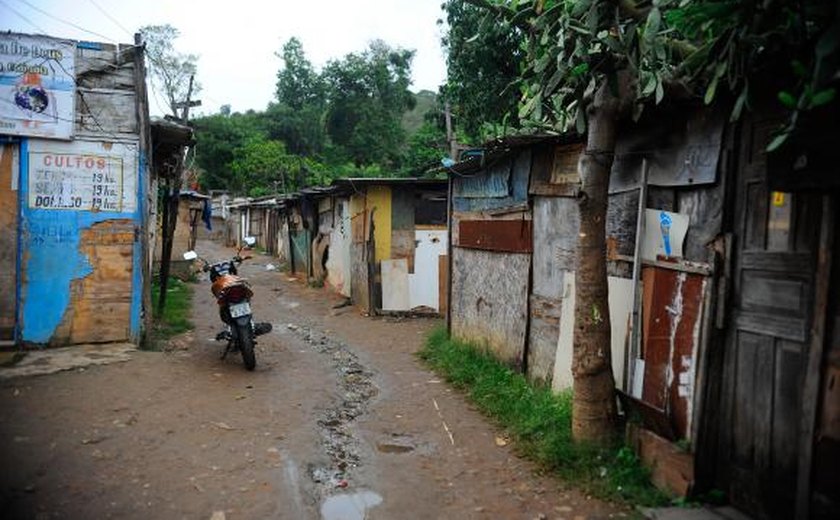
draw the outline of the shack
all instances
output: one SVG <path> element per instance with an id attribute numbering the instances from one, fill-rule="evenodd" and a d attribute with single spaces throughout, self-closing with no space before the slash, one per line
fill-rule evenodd
<path id="1" fill-rule="evenodd" d="M 170 271 L 172 275 L 184 278 L 189 277 L 191 261 L 183 260 L 183 254 L 195 249 L 196 241 L 200 230 L 206 230 L 210 221 L 210 197 L 192 190 L 179 191 L 179 199 L 177 220 L 172 239 L 172 250 L 170 264 Z M 155 265 L 159 266 L 161 260 L 162 248 L 161 238 L 162 234 L 158 229 L 157 242 L 155 249 Z"/>
<path id="2" fill-rule="evenodd" d="M 769 160 L 765 149 L 781 119 L 763 104 L 738 124 L 728 124 L 725 110 L 687 104 L 649 109 L 642 120 L 620 128 L 612 174 L 606 227 L 613 370 L 626 414 L 634 419 L 631 437 L 641 458 L 652 468 L 653 482 L 676 495 L 715 488 L 725 490 L 734 504 L 761 518 L 836 518 L 840 501 L 840 474 L 828 459 L 838 455 L 840 395 L 837 391 L 838 313 L 838 268 L 830 262 L 837 253 L 837 199 L 836 154 L 826 136 L 837 136 L 836 119 L 802 136 L 787 151 Z M 452 299 L 448 318 L 452 335 L 481 344 L 503 361 L 559 391 L 571 385 L 571 353 L 574 324 L 574 271 L 583 259 L 578 258 L 577 163 L 586 143 L 574 136 L 524 136 L 498 140 L 451 168 L 452 210 Z"/>
<path id="3" fill-rule="evenodd" d="M 334 181 L 334 185 L 343 188 L 349 199 L 342 199 L 336 210 L 337 218 L 333 220 L 344 230 L 343 247 L 348 250 L 346 232 L 349 228 L 350 290 L 352 302 L 371 313 L 390 312 L 418 312 L 437 313 L 447 308 L 447 202 L 447 184 L 445 180 L 406 178 L 349 178 Z"/>
<path id="4" fill-rule="evenodd" d="M 0 74 L 0 186 L 0 281 L 6 289 L 0 296 L 0 339 L 9 344 L 51 346 L 121 341 L 139 342 L 150 313 L 150 293 L 144 290 L 150 279 L 152 243 L 149 156 L 151 150 L 143 52 L 140 44 L 115 45 L 7 32 L 0 34 L 0 61 L 7 65 Z"/>

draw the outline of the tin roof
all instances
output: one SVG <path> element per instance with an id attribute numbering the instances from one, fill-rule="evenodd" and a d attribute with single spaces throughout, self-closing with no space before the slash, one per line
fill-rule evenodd
<path id="1" fill-rule="evenodd" d="M 438 170 L 451 175 L 474 173 L 484 168 L 486 164 L 491 164 L 519 149 L 530 146 L 549 143 L 560 144 L 576 143 L 583 142 L 586 138 L 573 132 L 562 134 L 537 134 L 504 136 L 487 141 L 481 146 L 466 151 L 471 155 L 450 167 L 444 167 Z"/>

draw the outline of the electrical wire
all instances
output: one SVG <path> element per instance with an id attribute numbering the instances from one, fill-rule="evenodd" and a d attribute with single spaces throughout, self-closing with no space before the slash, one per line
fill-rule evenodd
<path id="1" fill-rule="evenodd" d="M 54 20 L 84 32 L 104 39 L 112 43 L 117 43 L 116 41 L 102 34 L 85 28 L 73 22 L 61 18 L 50 13 L 31 3 L 27 0 L 16 0 L 26 5 L 32 9 Z"/>
<path id="2" fill-rule="evenodd" d="M 106 17 L 131 37 L 135 35 L 130 31 L 104 9 L 94 0 L 87 0 Z"/>
<path id="3" fill-rule="evenodd" d="M 48 32 L 33 22 L 27 17 L 18 11 L 13 7 L 3 0 L 0 0 L 0 4 L 4 5 L 6 7 L 16 15 L 34 28 L 44 34 Z"/>

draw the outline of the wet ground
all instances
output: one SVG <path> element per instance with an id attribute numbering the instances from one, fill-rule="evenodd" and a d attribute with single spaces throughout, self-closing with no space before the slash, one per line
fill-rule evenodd
<path id="1" fill-rule="evenodd" d="M 221 345 L 212 340 L 219 329 L 218 315 L 206 280 L 194 286 L 194 331 L 172 340 L 163 352 L 132 352 L 128 361 L 39 376 L 17 377 L 0 381 L 0 434 L 4 440 L 0 470 L 0 504 L 4 518 L 319 519 L 550 519 L 614 518 L 631 516 L 629 510 L 587 497 L 515 456 L 512 445 L 496 441 L 505 435 L 415 358 L 425 335 L 439 320 L 363 317 L 355 307 L 337 307 L 342 300 L 327 289 L 313 289 L 267 266 L 273 259 L 258 255 L 240 270 L 252 282 L 256 294 L 252 303 L 257 319 L 271 322 L 275 330 L 259 339 L 256 371 L 247 373 L 237 355 L 220 362 Z M 198 253 L 216 260 L 233 253 L 215 244 L 199 242 Z"/>

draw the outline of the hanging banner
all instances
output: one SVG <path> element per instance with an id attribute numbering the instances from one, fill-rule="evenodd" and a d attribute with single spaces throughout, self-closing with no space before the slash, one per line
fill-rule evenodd
<path id="1" fill-rule="evenodd" d="M 12 33 L 0 33 L 0 134 L 70 140 L 73 136 L 75 93 L 75 42 L 42 36 L 27 35 Z"/>

